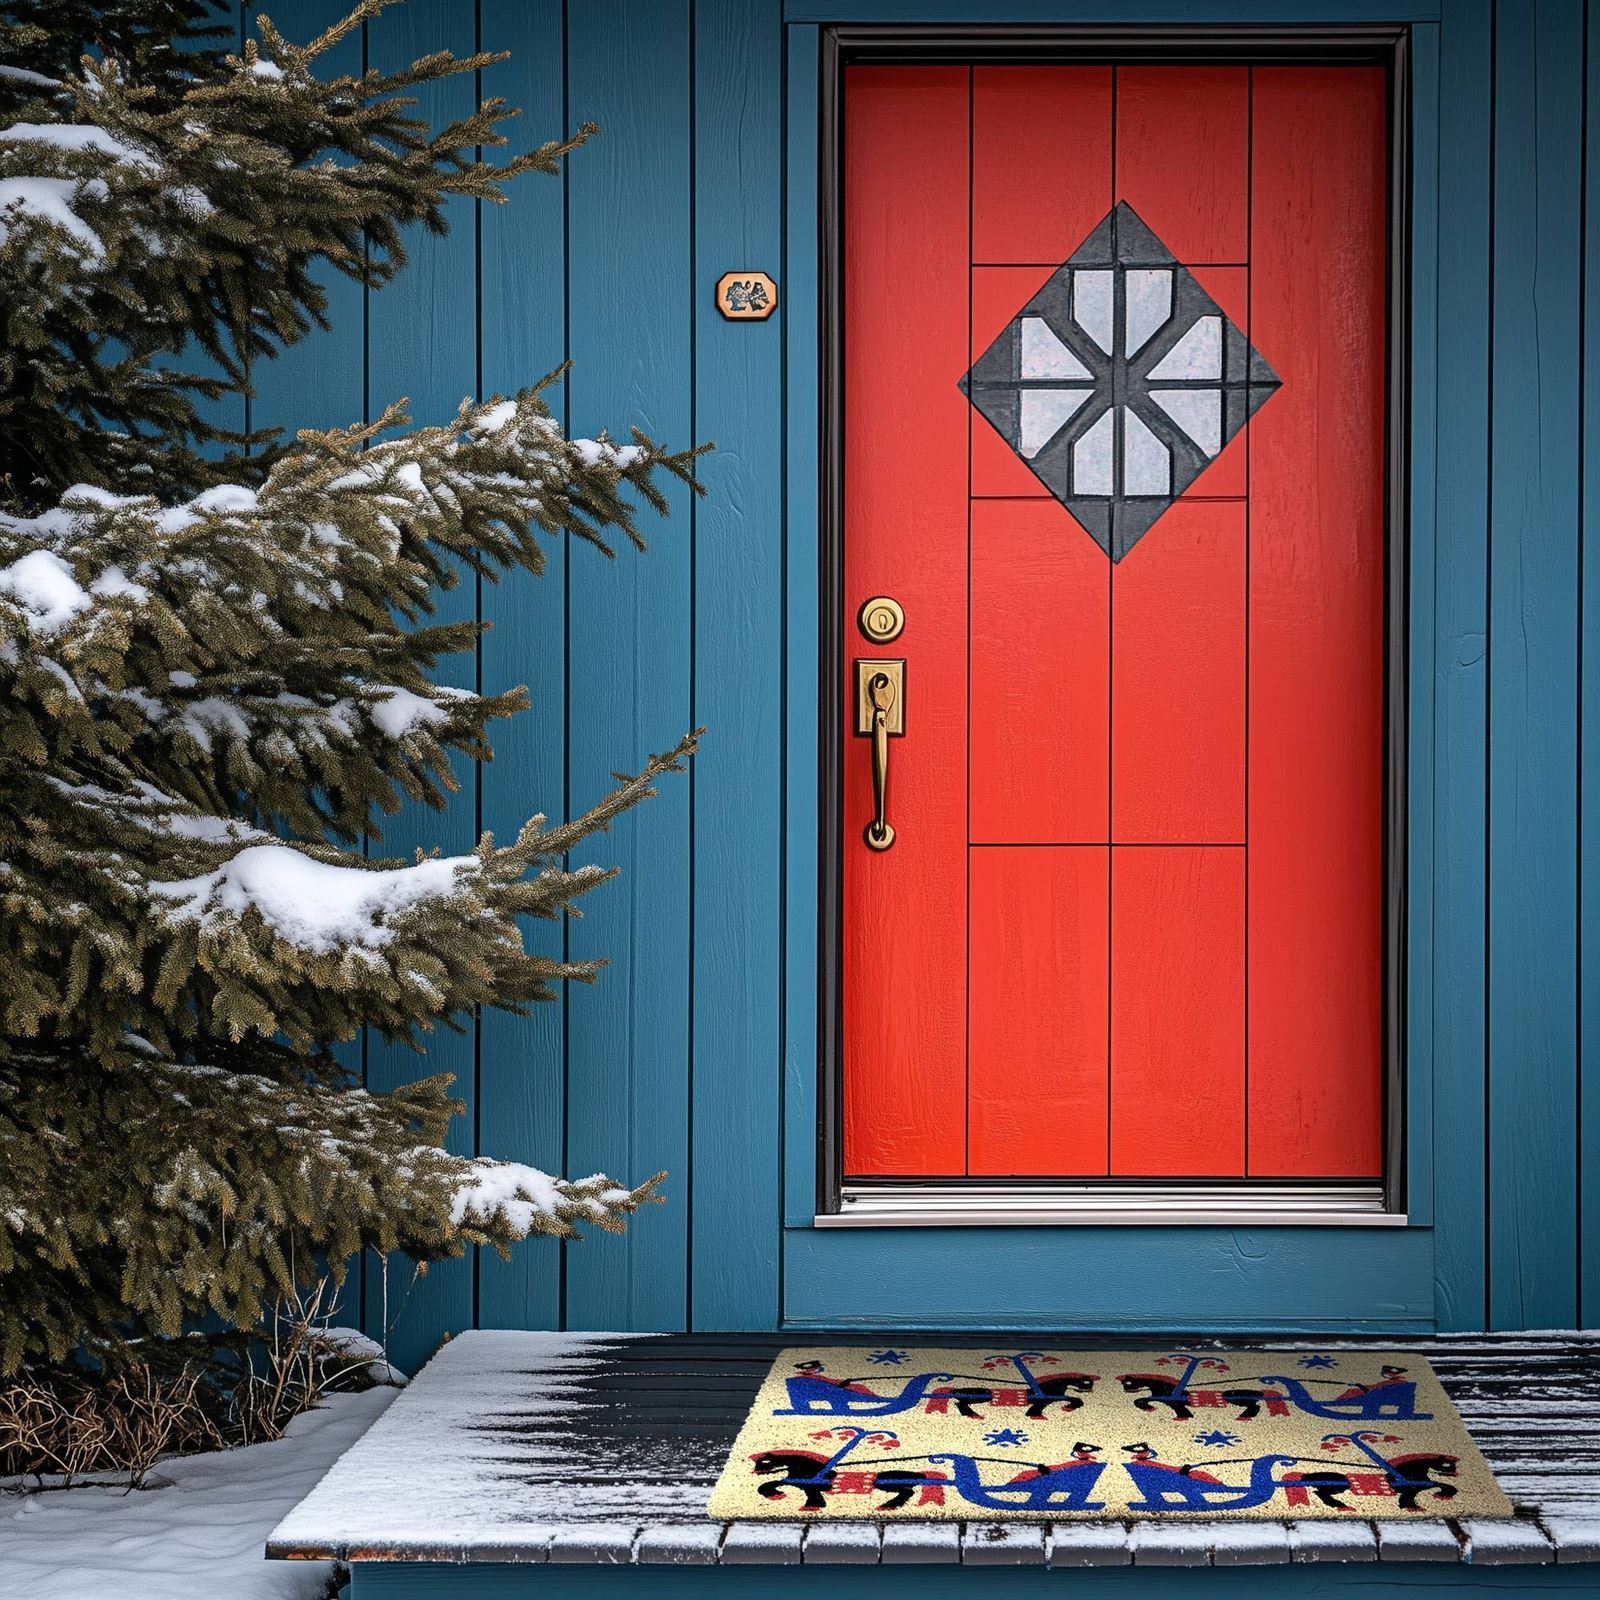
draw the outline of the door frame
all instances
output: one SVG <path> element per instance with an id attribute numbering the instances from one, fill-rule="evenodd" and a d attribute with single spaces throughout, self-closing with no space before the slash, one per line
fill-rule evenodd
<path id="1" fill-rule="evenodd" d="M 1227 1222 L 1397 1225 L 1407 1222 L 1407 782 L 1411 528 L 1413 146 L 1410 27 L 1399 24 L 1248 26 L 1181 25 L 921 26 L 845 24 L 820 28 L 817 88 L 817 443 L 818 447 L 817 880 L 815 1225 L 832 1226 L 1161 1223 L 1203 1225 Z M 1348 1186 L 1273 1182 L 1174 1185 L 1110 1179 L 1041 1188 L 998 1181 L 907 1180 L 876 1184 L 846 1207 L 843 1178 L 842 924 L 844 693 L 843 542 L 844 332 L 842 306 L 842 97 L 844 67 L 854 63 L 913 64 L 955 61 L 978 64 L 1138 62 L 1219 65 L 1356 62 L 1385 66 L 1389 82 L 1385 560 L 1382 883 L 1383 1173 L 1377 1201 L 1351 1207 Z"/>

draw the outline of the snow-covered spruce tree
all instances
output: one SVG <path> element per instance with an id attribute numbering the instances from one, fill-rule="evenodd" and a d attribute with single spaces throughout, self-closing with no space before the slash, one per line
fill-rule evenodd
<path id="1" fill-rule="evenodd" d="M 577 139 L 501 164 L 479 164 L 476 149 L 503 144 L 498 101 L 441 130 L 417 120 L 404 91 L 499 58 L 431 56 L 401 74 L 319 79 L 326 48 L 383 6 L 369 0 L 321 40 L 296 49 L 260 19 L 261 45 L 234 59 L 205 41 L 206 6 L 141 0 L 105 7 L 51 1 L 0 10 L 0 438 L 10 476 L 0 520 L 0 1371 L 86 1347 L 111 1361 L 207 1312 L 245 1329 L 313 1267 L 370 1248 L 430 1259 L 587 1222 L 613 1228 L 652 1193 L 599 1176 L 569 1183 L 514 1163 L 453 1157 L 440 1147 L 455 1106 L 442 1075 L 383 1096 L 354 1085 L 329 1051 L 365 1026 L 410 1043 L 478 1006 L 522 1007 L 593 971 L 527 954 L 518 917 L 557 917 L 607 873 L 563 866 L 567 851 L 636 802 L 693 750 L 688 737 L 573 823 L 529 822 L 515 841 L 454 858 L 382 861 L 380 821 L 407 800 L 443 805 L 452 787 L 449 758 L 487 759 L 489 721 L 524 708 L 523 692 L 481 697 L 432 682 L 440 657 L 474 647 L 476 626 L 433 624 L 430 595 L 466 570 L 541 569 L 541 538 L 637 542 L 631 503 L 663 509 L 662 475 L 689 480 L 693 453 L 563 438 L 535 389 L 462 408 L 449 425 L 405 432 L 402 414 L 264 449 L 217 437 L 195 410 L 209 386 L 174 376 L 169 360 L 209 351 L 230 386 L 322 317 L 319 260 L 376 287 L 401 266 L 404 225 L 441 229 L 446 196 L 497 200 L 505 177 L 554 169 Z"/>

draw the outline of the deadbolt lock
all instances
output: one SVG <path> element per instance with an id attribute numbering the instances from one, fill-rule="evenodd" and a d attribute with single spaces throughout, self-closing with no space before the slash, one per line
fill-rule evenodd
<path id="1" fill-rule="evenodd" d="M 858 626 L 865 637 L 876 643 L 889 643 L 899 636 L 904 626 L 904 612 L 899 602 L 888 596 L 876 596 L 865 601 L 858 614 Z"/>

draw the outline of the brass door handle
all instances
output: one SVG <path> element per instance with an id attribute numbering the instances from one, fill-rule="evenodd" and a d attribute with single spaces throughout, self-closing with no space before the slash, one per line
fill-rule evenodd
<path id="1" fill-rule="evenodd" d="M 873 702 L 872 749 L 874 802 L 875 814 L 865 831 L 867 845 L 876 850 L 886 850 L 894 843 L 895 831 L 887 819 L 887 801 L 889 750 L 888 719 L 894 700 L 894 688 L 887 674 L 880 672 L 874 674 L 869 683 L 869 694 Z"/>
<path id="2" fill-rule="evenodd" d="M 857 665 L 857 734 L 871 736 L 874 814 L 864 831 L 865 842 L 872 850 L 885 851 L 895 843 L 896 832 L 887 815 L 889 768 L 889 738 L 904 733 L 904 660 L 858 660 Z"/>

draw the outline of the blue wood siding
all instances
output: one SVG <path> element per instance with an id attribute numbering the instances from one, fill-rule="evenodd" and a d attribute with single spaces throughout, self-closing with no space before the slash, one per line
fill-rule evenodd
<path id="1" fill-rule="evenodd" d="M 1484 993 L 1487 943 L 1486 805 L 1488 416 L 1492 126 L 1487 112 L 1493 71 L 1492 0 L 1459 0 L 1441 33 L 1439 75 L 1435 424 L 1435 559 L 1432 567 L 1413 565 L 1414 610 L 1432 601 L 1431 654 L 1413 656 L 1413 711 L 1433 723 L 1431 769 L 1410 774 L 1412 819 L 1431 826 L 1432 894 L 1411 904 L 1411 919 L 1431 925 L 1432 962 L 1410 976 L 1431 982 L 1431 1067 L 1436 1114 L 1432 1122 L 1436 1304 L 1441 1327 L 1482 1328 L 1486 1314 L 1485 1252 L 1486 1052 Z M 1426 1137 L 1426 1125 L 1412 1129 L 1413 1141 Z"/>
<path id="2" fill-rule="evenodd" d="M 481 618 L 490 625 L 480 648 L 483 689 L 494 694 L 526 683 L 534 694 L 531 713 L 500 724 L 495 737 L 495 760 L 480 770 L 481 826 L 500 839 L 511 838 L 535 809 L 565 815 L 566 620 L 567 549 L 551 544 L 546 573 L 538 579 L 519 571 L 481 589 Z M 535 182 L 511 204 L 479 208 L 478 335 L 482 393 L 508 393 L 559 367 L 566 355 L 565 193 L 558 182 Z M 477 1138 L 482 1148 L 553 1171 L 566 1170 L 565 1005 L 551 1003 L 522 1018 L 489 1011 L 479 1021 Z M 509 128 L 512 154 L 535 147 L 567 125 L 563 0 L 482 0 L 478 33 L 512 56 L 482 73 L 482 92 L 521 107 L 524 114 Z M 511 1327 L 555 1325 L 561 1315 L 561 1246 L 554 1240 L 535 1240 L 503 1260 L 491 1249 L 479 1256 L 476 1326 Z M 565 932 L 559 925 L 530 920 L 526 933 L 530 947 L 557 959 L 564 954 Z M 558 418 L 566 419 L 565 387 L 559 380 L 547 397 Z M 529 262 L 545 262 L 546 271 L 529 272 Z"/>
<path id="3" fill-rule="evenodd" d="M 458 1143 L 574 1172 L 671 1170 L 666 1198 L 625 1235 L 446 1265 L 417 1284 L 395 1263 L 386 1288 L 397 1360 L 414 1362 L 446 1332 L 469 1325 L 694 1328 L 885 1323 L 1406 1329 L 1593 1324 L 1600 1316 L 1600 850 L 1581 845 L 1600 817 L 1600 567 L 1600 298 L 1600 0 L 1137 0 L 1008 0 L 406 0 L 341 47 L 347 60 L 386 66 L 441 45 L 511 49 L 477 86 L 523 107 L 518 148 L 593 118 L 604 130 L 555 180 L 523 179 L 506 207 L 458 205 L 448 239 L 419 238 L 401 280 L 373 296 L 336 283 L 332 329 L 262 370 L 251 420 L 294 427 L 357 419 L 404 395 L 420 421 L 440 420 L 466 395 L 508 391 L 573 361 L 554 403 L 576 432 L 639 425 L 671 444 L 711 439 L 704 502 L 678 492 L 646 555 L 555 550 L 546 577 L 458 587 L 446 607 L 494 625 L 459 680 L 491 690 L 528 682 L 534 712 L 499 731 L 496 762 L 463 778 L 449 815 L 405 815 L 384 844 L 466 847 L 483 827 L 507 835 L 534 809 L 564 815 L 693 724 L 710 728 L 695 769 L 585 853 L 624 869 L 567 929 L 531 930 L 549 949 L 610 958 L 601 980 L 524 1020 L 490 1015 L 434 1042 L 427 1068 L 454 1070 L 469 1108 Z M 1409 22 L 1412 26 L 1414 214 L 1410 680 L 1408 1229 L 818 1231 L 810 1226 L 815 1182 L 818 43 L 829 21 L 995 21 Z M 727 324 L 713 310 L 712 284 L 731 268 L 767 269 L 780 280 L 780 311 L 766 324 Z M 287 32 L 309 35 L 340 0 L 287 0 L 271 13 Z M 401 1081 L 424 1064 L 373 1044 L 364 1065 L 375 1086 Z M 428 90 L 435 114 L 462 109 L 471 84 Z M 386 1286 L 369 1270 L 365 1314 L 377 1324 Z"/>
<path id="4" fill-rule="evenodd" d="M 1076 1600 L 1311 1600 L 1425 1600 L 1451 1594 L 1530 1600 L 1553 1594 L 1590 1592 L 1594 1581 L 1592 1566 L 1501 1567 L 1411 1563 L 1403 1567 L 1327 1562 L 1265 1567 L 1072 1569 L 1068 1578 L 1061 1571 L 969 1566 L 839 1564 L 723 1566 L 615 1565 L 440 1565 L 373 1562 L 354 1564 L 351 1600 L 609 1600 L 649 1593 L 656 1600 L 970 1600 L 1000 1596 L 1054 1596 L 1067 1586 Z"/>

